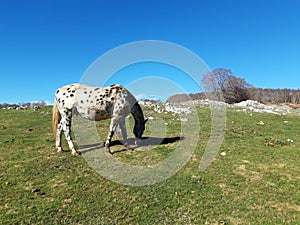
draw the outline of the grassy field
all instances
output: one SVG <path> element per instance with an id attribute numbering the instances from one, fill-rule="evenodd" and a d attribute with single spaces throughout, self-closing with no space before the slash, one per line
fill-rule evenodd
<path id="1" fill-rule="evenodd" d="M 196 150 L 190 161 L 175 175 L 163 182 L 148 186 L 136 187 L 117 184 L 101 176 L 90 167 L 82 156 L 72 157 L 69 151 L 61 154 L 55 151 L 51 123 L 51 107 L 35 110 L 0 110 L 0 224 L 296 224 L 300 224 L 300 124 L 299 115 L 278 116 L 270 114 L 248 114 L 231 109 L 227 109 L 227 124 L 224 142 L 216 158 L 205 172 L 199 172 L 199 163 L 204 151 L 210 132 L 210 112 L 208 108 L 198 108 L 201 129 Z M 163 144 L 146 151 L 141 148 L 134 151 L 119 151 L 123 147 L 119 145 L 112 146 L 112 151 L 118 151 L 112 157 L 128 163 L 145 165 L 154 163 L 167 156 L 180 140 L 173 143 Z M 180 136 L 179 123 L 172 119 L 172 114 L 164 114 L 165 119 L 168 123 L 167 137 Z M 109 121 L 104 121 L 98 126 L 105 138 Z M 145 109 L 145 114 L 157 115 Z M 65 139 L 62 144 L 67 149 Z M 146 130 L 145 136 L 150 133 Z M 225 156 L 220 155 L 225 152 Z"/>

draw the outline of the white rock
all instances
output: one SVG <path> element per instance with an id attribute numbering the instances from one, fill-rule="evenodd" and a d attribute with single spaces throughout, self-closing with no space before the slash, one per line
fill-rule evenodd
<path id="1" fill-rule="evenodd" d="M 221 154 L 220 152 L 221 156 L 226 156 L 228 154 L 225 152 L 221 152 Z"/>

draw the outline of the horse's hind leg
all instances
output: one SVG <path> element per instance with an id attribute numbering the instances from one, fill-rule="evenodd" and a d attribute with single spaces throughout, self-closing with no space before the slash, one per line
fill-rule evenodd
<path id="1" fill-rule="evenodd" d="M 73 142 L 71 138 L 70 132 L 71 128 L 71 117 L 65 117 L 67 118 L 63 118 L 61 121 L 62 130 L 64 131 L 65 137 L 67 141 L 69 147 L 73 156 L 76 156 L 80 154 L 76 151 L 76 150 L 74 146 Z"/>
<path id="2" fill-rule="evenodd" d="M 61 146 L 61 135 L 63 127 L 63 124 L 62 119 L 58 125 L 56 133 L 56 142 L 55 142 L 56 144 L 57 152 L 63 152 L 63 150 Z"/>

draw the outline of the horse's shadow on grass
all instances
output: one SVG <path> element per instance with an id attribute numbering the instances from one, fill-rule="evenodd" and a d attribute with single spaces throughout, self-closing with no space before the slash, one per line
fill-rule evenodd
<path id="1" fill-rule="evenodd" d="M 141 142 L 138 146 L 134 144 L 135 140 L 134 138 L 129 138 L 127 141 L 128 145 L 129 145 L 131 150 L 135 150 L 137 148 L 141 147 L 152 146 L 165 145 L 174 143 L 178 141 L 181 141 L 185 138 L 183 137 L 176 136 L 176 137 L 161 138 L 155 137 L 143 137 Z M 101 141 L 101 143 L 90 144 L 84 145 L 79 145 L 79 150 L 80 148 L 81 153 L 89 152 L 90 151 L 99 150 L 100 148 L 104 148 L 105 143 Z M 118 140 L 113 140 L 111 143 L 110 147 L 120 145 L 125 145 L 122 141 Z M 124 148 L 122 149 L 113 151 L 112 154 L 118 153 L 129 150 L 124 146 Z"/>

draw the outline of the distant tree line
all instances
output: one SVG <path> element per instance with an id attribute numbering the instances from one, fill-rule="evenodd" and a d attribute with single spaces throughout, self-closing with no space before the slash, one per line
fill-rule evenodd
<path id="1" fill-rule="evenodd" d="M 43 106 L 45 106 L 48 104 L 43 100 L 39 100 L 41 101 L 33 102 L 29 102 L 14 104 L 6 103 L 2 103 L 0 104 L 0 108 L 11 109 L 18 109 L 35 108 L 39 108 Z"/>
<path id="2" fill-rule="evenodd" d="M 204 75 L 202 79 L 201 84 L 203 89 L 203 93 L 189 94 L 177 94 L 169 97 L 167 102 L 177 103 L 192 100 L 210 99 L 219 101 L 223 101 L 227 103 L 236 103 L 250 99 L 255 100 L 260 102 L 279 103 L 287 103 L 300 104 L 300 90 L 286 89 L 255 88 L 254 86 L 246 82 L 245 79 L 234 76 L 233 72 L 230 69 L 218 68 Z"/>
<path id="3" fill-rule="evenodd" d="M 274 89 L 252 88 L 248 90 L 250 94 L 251 98 L 250 99 L 256 100 L 262 102 L 281 103 L 285 103 L 300 104 L 300 90 L 288 89 Z"/>

